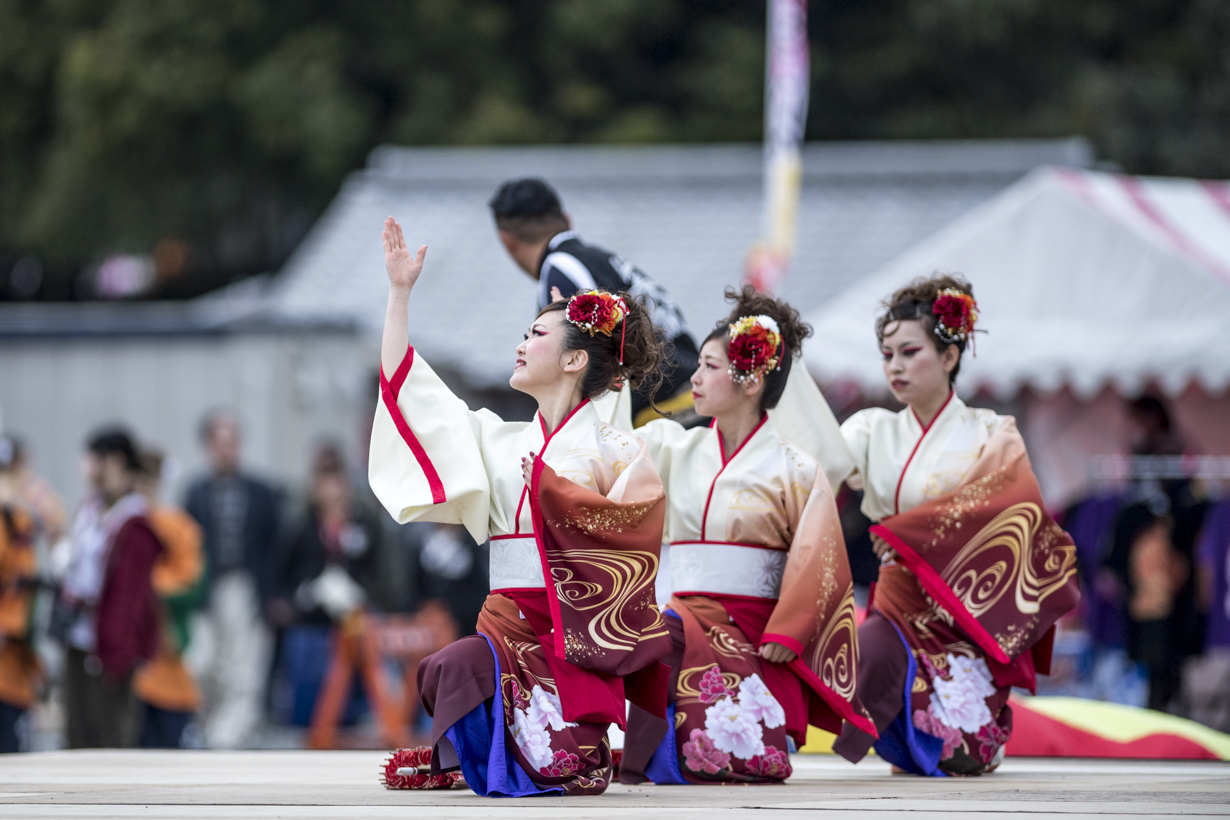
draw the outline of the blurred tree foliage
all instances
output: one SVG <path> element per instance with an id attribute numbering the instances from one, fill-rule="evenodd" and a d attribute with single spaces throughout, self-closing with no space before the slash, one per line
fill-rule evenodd
<path id="1" fill-rule="evenodd" d="M 743 141 L 760 139 L 762 114 L 764 3 L 720 0 L 0 0 L 0 277 L 19 255 L 36 254 L 53 272 L 40 287 L 43 298 L 71 298 L 71 272 L 109 252 L 149 253 L 158 242 L 174 237 L 190 246 L 194 272 L 165 291 L 185 295 L 280 265 L 349 171 L 377 144 L 471 144 L 565 142 Z M 1213 0 L 812 0 L 813 80 L 808 139 L 1003 137 L 1087 134 L 1103 156 L 1134 172 L 1230 176 L 1230 1 Z"/>

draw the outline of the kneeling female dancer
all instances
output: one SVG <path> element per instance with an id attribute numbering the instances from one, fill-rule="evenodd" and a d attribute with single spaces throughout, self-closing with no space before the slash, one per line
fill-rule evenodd
<path id="1" fill-rule="evenodd" d="M 418 520 L 464 524 L 478 542 L 491 538 L 490 594 L 479 616 L 477 632 L 424 659 L 418 672 L 421 699 L 433 720 L 431 774 L 461 769 L 470 788 L 481 795 L 600 794 L 612 778 L 612 759 L 605 735 L 609 723 L 625 724 L 625 696 L 661 714 L 665 708 L 666 668 L 656 662 L 670 651 L 670 641 L 653 596 L 665 509 L 663 489 L 643 441 L 602 422 L 593 402 L 614 387 L 654 380 L 661 354 L 646 308 L 628 297 L 592 291 L 548 306 L 541 312 L 518 348 L 510 386 L 535 398 L 539 409 L 533 422 L 504 422 L 488 410 L 469 411 L 407 343 L 407 299 L 421 272 L 425 246 L 412 258 L 397 223 L 389 218 L 383 234 L 390 291 L 382 348 L 381 400 L 373 426 L 369 482 L 380 501 L 400 523 Z"/>
<path id="2" fill-rule="evenodd" d="M 862 653 L 857 688 L 879 731 L 879 740 L 851 725 L 844 729 L 833 749 L 855 763 L 872 747 L 900 770 L 921 775 L 977 775 L 997 767 L 1011 732 L 1010 686 L 1035 687 L 1035 674 L 1048 672 L 1054 622 L 1078 602 L 1074 543 L 1047 513 L 1014 418 L 967 407 L 952 390 L 964 350 L 971 341 L 977 314 L 970 284 L 960 279 L 939 275 L 916 281 L 892 295 L 876 326 L 887 381 L 895 397 L 909 407 L 897 413 L 873 408 L 856 413 L 841 427 L 858 468 L 849 483 L 864 490 L 863 513 L 880 524 L 872 527 L 873 542 L 882 562 L 867 618 L 858 631 Z"/>
<path id="3" fill-rule="evenodd" d="M 869 732 L 874 730 L 855 693 L 857 655 L 855 611 L 848 560 L 830 483 L 817 461 L 781 437 L 765 412 L 779 402 L 804 337 L 811 332 L 792 307 L 747 288 L 740 294 L 726 292 L 737 306 L 706 338 L 692 382 L 696 411 L 715 418 L 712 427 L 688 430 L 671 420 L 656 420 L 636 430 L 645 440 L 667 488 L 672 589 L 666 621 L 672 639 L 670 704 L 665 721 L 633 704 L 620 769 L 621 783 L 777 783 L 790 776 L 787 737 L 804 744 L 809 722 L 836 733 L 847 720 Z M 830 412 L 827 417 L 842 458 L 845 450 Z"/>

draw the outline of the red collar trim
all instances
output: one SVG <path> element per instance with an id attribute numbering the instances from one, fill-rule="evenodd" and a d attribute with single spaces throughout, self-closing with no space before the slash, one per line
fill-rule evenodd
<path id="1" fill-rule="evenodd" d="M 904 477 L 924 438 L 950 403 L 955 395 L 955 391 L 950 388 L 950 394 L 927 425 L 923 425 L 914 408 L 909 408 L 922 429 L 922 431 L 901 471 L 894 496 L 894 514 L 899 514 L 899 498 Z"/>
<path id="2" fill-rule="evenodd" d="M 757 424 L 731 455 L 728 460 L 725 455 L 724 439 L 715 419 L 711 425 L 717 434 L 719 447 L 719 452 L 722 459 L 723 468 L 741 452 L 741 451 L 763 426 L 767 422 L 768 418 L 767 414 L 763 414 L 760 420 Z"/>
<path id="3" fill-rule="evenodd" d="M 547 432 L 545 420 L 540 411 L 536 414 L 544 436 L 544 441 L 538 454 L 539 460 L 545 456 L 545 452 L 553 436 L 565 427 L 580 409 L 589 403 L 589 399 L 584 399 L 565 417 L 554 431 Z M 511 535 L 517 537 L 527 537 L 520 530 L 520 515 L 529 492 L 529 486 L 522 489 L 515 516 L 514 531 Z"/>
<path id="4" fill-rule="evenodd" d="M 717 425 L 715 420 L 712 426 L 717 435 L 719 450 L 719 454 L 722 459 L 722 466 L 712 480 L 706 500 L 702 515 L 700 541 L 706 540 L 706 534 L 707 518 L 715 486 L 725 468 L 755 436 L 758 431 L 762 428 L 768 419 L 767 414 L 763 414 L 758 423 L 744 440 L 739 445 L 729 459 L 725 458 L 724 444 L 721 432 Z"/>
<path id="5" fill-rule="evenodd" d="M 948 396 L 932 418 L 928 424 L 924 425 L 914 408 L 910 406 L 911 412 L 922 430 L 923 436 L 931 428 L 952 400 L 955 395 L 955 391 L 951 388 Z"/>
<path id="6" fill-rule="evenodd" d="M 579 411 L 585 406 L 590 403 L 590 399 L 586 398 L 574 408 L 569 413 L 554 430 L 548 432 L 545 419 L 539 410 L 538 417 L 544 437 L 544 442 L 542 448 L 544 452 L 547 446 L 554 435 L 564 428 L 575 415 Z"/>

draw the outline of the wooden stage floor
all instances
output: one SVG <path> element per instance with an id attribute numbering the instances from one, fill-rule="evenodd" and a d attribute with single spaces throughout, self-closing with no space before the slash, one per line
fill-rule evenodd
<path id="1" fill-rule="evenodd" d="M 873 758 L 855 767 L 829 755 L 795 755 L 795 776 L 784 786 L 668 787 L 613 785 L 602 797 L 484 800 L 465 790 L 446 792 L 391 792 L 377 783 L 382 753 L 282 751 L 241 752 L 76 751 L 0 756 L 0 818 L 274 818 L 652 818 L 724 820 L 730 818 L 858 817 L 885 820 L 895 817 L 956 819 L 972 816 L 1042 818 L 1230 816 L 1230 764 L 1009 758 L 996 774 L 974 779 L 924 779 L 890 775 L 886 764 Z"/>

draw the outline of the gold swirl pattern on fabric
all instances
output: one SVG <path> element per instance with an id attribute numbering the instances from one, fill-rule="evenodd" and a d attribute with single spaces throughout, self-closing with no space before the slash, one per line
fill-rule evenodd
<path id="1" fill-rule="evenodd" d="M 737 640 L 727 631 L 719 626 L 711 626 L 707 632 L 707 636 L 713 649 L 720 654 L 734 658 L 744 656 L 753 656 L 757 654 L 754 646 L 749 642 Z"/>
<path id="2" fill-rule="evenodd" d="M 812 486 L 795 481 L 789 485 L 789 490 L 793 497 L 795 503 L 800 510 L 804 507 L 809 499 L 812 490 Z"/>
<path id="3" fill-rule="evenodd" d="M 701 693 L 698 687 L 692 682 L 694 678 L 703 677 L 703 675 L 715 666 L 711 663 L 703 666 L 686 668 L 681 670 L 678 678 L 676 703 L 699 702 Z M 727 689 L 736 689 L 742 679 L 738 674 L 730 672 L 720 672 Z M 678 710 L 677 714 L 682 714 L 682 710 Z"/>
<path id="4" fill-rule="evenodd" d="M 600 463 L 604 461 L 602 452 L 597 446 L 586 446 L 579 444 L 570 448 L 565 455 L 565 461 L 584 459 L 591 459 Z"/>
<path id="5" fill-rule="evenodd" d="M 593 472 L 587 470 L 562 468 L 556 472 L 561 477 L 566 479 L 580 486 L 592 488 L 597 486 L 597 480 Z"/>
<path id="6" fill-rule="evenodd" d="M 523 641 L 517 641 L 504 636 L 504 642 L 512 652 L 522 670 L 528 672 L 528 665 L 526 661 L 526 656 L 532 654 L 543 656 L 543 650 L 541 644 Z M 551 686 L 554 687 L 554 683 L 553 679 L 546 679 L 551 681 Z"/>
<path id="7" fill-rule="evenodd" d="M 772 497 L 760 486 L 738 488 L 732 495 L 728 505 L 729 510 L 747 510 L 760 512 L 773 511 L 775 507 Z"/>
<path id="8" fill-rule="evenodd" d="M 852 583 L 847 588 L 839 607 L 828 620 L 812 654 L 810 666 L 815 670 L 823 683 L 836 694 L 848 701 L 854 698 L 857 671 L 857 626 Z"/>
<path id="9" fill-rule="evenodd" d="M 1010 506 L 993 519 L 958 552 L 944 572 L 944 579 L 972 616 L 978 618 L 991 609 L 1010 588 L 1014 591 L 1016 608 L 1024 614 L 1038 613 L 1042 601 L 1066 584 L 1075 570 L 1075 548 L 1070 545 L 1052 545 L 1043 563 L 1044 578 L 1038 574 L 1032 562 L 1024 559 L 1044 520 L 1044 512 L 1034 503 L 1024 502 Z"/>
<path id="10" fill-rule="evenodd" d="M 628 624 L 623 617 L 624 612 L 644 609 L 631 606 L 643 595 L 652 590 L 658 566 L 658 557 L 647 551 L 570 550 L 568 554 L 570 563 L 584 565 L 604 574 L 610 579 L 608 593 L 602 596 L 608 585 L 576 579 L 572 570 L 564 567 L 552 567 L 552 574 L 558 596 L 577 612 L 597 611 L 586 627 L 590 640 L 602 648 L 616 651 L 634 649 L 642 639 L 666 634 L 665 624 L 655 606 L 656 617 L 653 624 L 643 630 L 637 625 Z"/>
<path id="11" fill-rule="evenodd" d="M 1035 504 L 1023 503 L 1009 507 L 999 514 L 965 544 L 945 570 L 944 579 L 972 616 L 978 618 L 991 609 L 1011 587 L 1022 563 L 1022 557 L 1041 521 L 1041 514 Z M 982 563 L 982 568 L 974 568 L 973 563 L 980 558 Z"/>

